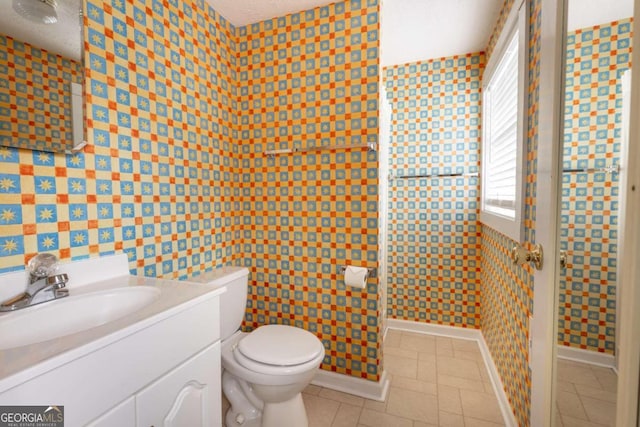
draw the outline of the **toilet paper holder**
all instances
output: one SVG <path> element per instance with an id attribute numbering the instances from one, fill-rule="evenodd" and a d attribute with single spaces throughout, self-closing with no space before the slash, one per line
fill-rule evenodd
<path id="1" fill-rule="evenodd" d="M 365 277 L 365 282 L 371 277 L 375 277 L 376 269 L 371 267 L 368 267 L 367 269 L 367 273 Z M 339 269 L 339 273 L 343 275 L 345 273 L 347 266 L 341 266 Z"/>

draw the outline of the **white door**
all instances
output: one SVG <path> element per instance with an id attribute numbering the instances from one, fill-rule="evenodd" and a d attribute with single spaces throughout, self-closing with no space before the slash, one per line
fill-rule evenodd
<path id="1" fill-rule="evenodd" d="M 616 288 L 616 320 L 615 343 L 615 362 L 616 370 L 619 366 L 620 345 L 621 339 L 620 333 L 621 325 L 621 309 L 624 291 L 622 277 L 621 273 L 624 267 L 624 262 L 625 222 L 625 216 L 627 192 L 628 171 L 629 163 L 628 159 L 629 153 L 629 133 L 631 101 L 631 73 L 628 69 L 622 76 L 622 91 L 623 97 L 621 143 L 620 156 L 618 210 L 618 242 L 617 265 L 618 270 Z"/>
<path id="2" fill-rule="evenodd" d="M 620 426 L 640 426 L 639 407 L 640 361 L 640 303 L 640 214 L 640 166 L 640 105 L 640 49 L 633 49 L 632 58 L 632 77 L 629 127 L 628 159 L 628 172 L 625 186 L 620 186 L 620 193 L 625 193 L 626 203 L 624 229 L 619 228 L 619 235 L 625 236 L 622 245 L 621 268 L 619 268 L 620 279 L 624 285 L 624 298 L 618 299 L 620 306 L 619 334 L 618 379 L 616 424 Z M 640 22 L 640 0 L 634 0 L 634 23 Z M 634 31 L 632 43 L 636 46 L 640 45 L 640 31 Z"/>

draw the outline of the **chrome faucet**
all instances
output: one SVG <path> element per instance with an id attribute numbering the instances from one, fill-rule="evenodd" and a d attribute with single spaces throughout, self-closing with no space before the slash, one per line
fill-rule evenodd
<path id="1" fill-rule="evenodd" d="M 68 289 L 64 289 L 69 279 L 66 274 L 55 274 L 58 267 L 58 258 L 51 254 L 39 254 L 30 260 L 26 269 L 29 273 L 29 281 L 25 292 L 0 304 L 0 312 L 12 311 L 68 296 Z"/>

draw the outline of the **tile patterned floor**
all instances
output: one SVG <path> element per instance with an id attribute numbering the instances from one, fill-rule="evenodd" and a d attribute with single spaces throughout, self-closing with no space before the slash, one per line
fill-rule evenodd
<path id="1" fill-rule="evenodd" d="M 391 380 L 389 392 L 385 402 L 374 401 L 312 385 L 305 389 L 303 396 L 309 420 L 310 427 L 412 427 L 443 426 L 477 427 L 502 426 L 504 422 L 478 346 L 476 342 L 393 330 L 389 330 L 384 342 L 384 358 L 385 368 Z"/>
<path id="2" fill-rule="evenodd" d="M 592 427 L 615 426 L 617 376 L 612 369 L 600 367 L 582 363 L 559 359 L 558 364 L 557 387 L 557 397 L 556 402 L 557 408 L 556 427 Z"/>

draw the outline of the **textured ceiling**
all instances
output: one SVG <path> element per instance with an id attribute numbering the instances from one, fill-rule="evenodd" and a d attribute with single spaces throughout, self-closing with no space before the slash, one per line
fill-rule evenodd
<path id="1" fill-rule="evenodd" d="M 381 0 L 381 62 L 385 66 L 484 50 L 497 17 L 502 0 Z M 80 61 L 81 53 L 80 28 L 78 14 L 80 0 L 58 0 L 60 23 L 53 25 L 33 24 L 15 13 L 9 0 L 1 0 L 0 5 L 0 32 L 70 58 Z M 334 3 L 328 0 L 207 0 L 219 13 L 235 26 L 241 26 Z M 594 25 L 633 16 L 633 0 L 571 0 L 568 26 L 570 30 Z"/>
<path id="2" fill-rule="evenodd" d="M 10 36 L 17 40 L 22 41 L 79 62 L 81 58 L 81 39 L 80 0 L 57 0 L 58 6 L 58 23 L 49 25 L 32 23 L 16 13 L 13 9 L 11 0 L 0 0 L 0 33 Z"/>
<path id="3" fill-rule="evenodd" d="M 383 0 L 382 5 L 381 30 L 381 61 L 383 66 L 395 65 L 423 60 L 481 51 L 485 49 L 492 30 L 495 25 L 503 0 Z"/>

